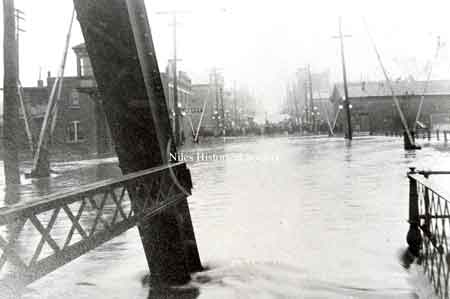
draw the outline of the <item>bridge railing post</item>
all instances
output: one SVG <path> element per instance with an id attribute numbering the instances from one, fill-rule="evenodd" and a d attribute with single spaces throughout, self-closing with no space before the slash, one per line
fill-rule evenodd
<path id="1" fill-rule="evenodd" d="M 420 252 L 422 245 L 422 238 L 421 233 L 419 227 L 420 222 L 419 213 L 419 202 L 418 189 L 417 181 L 412 177 L 410 175 L 415 174 L 415 168 L 410 168 L 409 176 L 408 175 L 409 181 L 409 223 L 410 227 L 407 236 L 407 243 L 409 246 L 409 250 L 413 256 L 417 258 L 420 256 Z"/>
<path id="2" fill-rule="evenodd" d="M 424 187 L 424 205 L 425 215 L 425 219 L 424 223 L 422 227 L 423 230 L 429 233 L 430 232 L 431 224 L 431 215 L 430 206 L 429 189 L 428 187 Z"/>

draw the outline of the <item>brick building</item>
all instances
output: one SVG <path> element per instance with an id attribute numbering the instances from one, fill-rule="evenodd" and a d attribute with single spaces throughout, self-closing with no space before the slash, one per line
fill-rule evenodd
<path id="1" fill-rule="evenodd" d="M 113 143 L 102 105 L 103 100 L 98 91 L 91 64 L 85 45 L 81 44 L 72 48 L 76 55 L 77 67 L 77 75 L 64 77 L 63 86 L 59 103 L 56 126 L 51 141 L 51 151 L 61 151 L 80 154 L 103 154 L 115 152 Z M 41 81 L 38 87 L 32 87 L 24 88 L 24 98 L 27 108 L 35 141 L 36 141 L 44 118 L 50 92 L 56 78 L 48 74 L 46 87 Z M 186 137 L 190 136 L 192 131 L 191 118 L 187 117 L 188 113 L 193 113 L 199 109 L 190 107 L 191 85 L 191 80 L 186 73 L 179 71 L 178 76 L 178 102 L 181 110 L 180 121 L 181 134 Z M 173 90 L 173 78 L 171 70 L 168 66 L 165 73 L 161 73 L 161 77 L 170 118 L 172 122 L 172 128 L 174 128 Z M 22 145 L 26 146 L 25 128 L 22 132 Z"/>
<path id="2" fill-rule="evenodd" d="M 398 131 L 402 131 L 402 125 L 389 88 L 385 82 L 359 82 L 348 84 L 348 89 L 351 105 L 352 124 L 355 131 L 369 131 L 373 132 Z M 450 114 L 450 81 L 444 80 L 430 81 L 427 86 L 425 81 L 401 81 L 393 82 L 393 88 L 409 126 L 411 128 L 415 120 L 422 95 L 426 89 L 421 115 L 418 121 L 425 126 L 431 128 L 439 126 L 445 126 Z M 343 86 L 340 84 L 334 86 L 330 99 L 333 104 L 335 113 L 337 113 L 339 106 L 343 107 Z M 345 125 L 345 110 L 341 110 L 337 125 L 337 129 L 343 129 Z"/>
<path id="3" fill-rule="evenodd" d="M 192 90 L 192 83 L 190 78 L 186 73 L 182 71 L 178 71 L 177 75 L 178 105 L 180 112 L 179 120 L 180 126 L 180 133 L 183 140 L 191 137 L 193 128 L 192 124 L 192 120 L 190 119 L 189 108 L 191 100 Z M 175 128 L 174 95 L 173 72 L 169 64 L 166 68 L 165 72 L 160 74 L 164 90 L 165 97 L 173 132 Z"/>
<path id="4" fill-rule="evenodd" d="M 53 152 L 61 152 L 79 154 L 105 154 L 113 151 L 113 146 L 105 116 L 101 104 L 101 97 L 98 96 L 97 91 L 96 84 L 84 44 L 82 44 L 73 48 L 77 58 L 77 75 L 64 77 L 60 100 L 59 99 L 57 116 L 52 137 L 50 150 Z M 49 73 L 47 79 L 47 87 L 40 80 L 37 87 L 25 87 L 23 90 L 25 104 L 30 121 L 30 125 L 35 143 L 38 139 L 40 130 L 45 114 L 50 93 L 56 78 Z M 22 143 L 25 147 L 26 142 L 25 133 L 25 128 L 21 133 L 23 136 Z"/>

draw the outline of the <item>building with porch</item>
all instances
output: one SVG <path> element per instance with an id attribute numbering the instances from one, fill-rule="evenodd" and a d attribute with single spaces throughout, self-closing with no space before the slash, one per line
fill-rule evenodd
<path id="1" fill-rule="evenodd" d="M 108 126 L 103 110 L 101 97 L 97 93 L 96 82 L 92 70 L 85 46 L 83 44 L 72 47 L 77 57 L 77 72 L 76 76 L 67 76 L 63 78 L 63 83 L 61 91 L 61 96 L 57 105 L 56 121 L 53 127 L 53 133 L 50 139 L 50 148 L 51 152 L 59 152 L 70 153 L 79 155 L 94 154 L 105 154 L 114 152 L 113 145 Z M 34 142 L 37 143 L 47 107 L 48 100 L 56 77 L 51 76 L 49 71 L 46 81 L 46 87 L 40 79 L 37 87 L 27 87 L 23 88 L 23 94 Z M 23 135 L 22 144 L 26 145 L 25 127 L 20 135 Z M 23 120 L 23 113 L 21 113 Z"/>

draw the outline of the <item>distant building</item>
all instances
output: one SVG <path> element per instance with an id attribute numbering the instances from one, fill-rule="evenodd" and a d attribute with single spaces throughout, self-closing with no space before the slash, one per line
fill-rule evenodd
<path id="1" fill-rule="evenodd" d="M 102 154 L 114 151 L 112 141 L 101 103 L 102 99 L 97 92 L 97 87 L 85 46 L 82 44 L 73 48 L 77 58 L 77 76 L 63 78 L 63 86 L 61 92 L 61 96 L 58 106 L 57 116 L 53 134 L 51 138 L 51 151 L 61 151 L 79 154 Z M 42 82 L 38 82 L 38 87 L 27 87 L 23 89 L 24 97 L 24 101 L 26 105 L 35 143 L 37 142 L 39 134 L 44 118 L 50 93 L 56 78 L 51 76 L 49 72 L 47 79 L 47 87 L 43 86 Z M 23 143 L 26 143 L 25 134 L 23 134 Z"/>
<path id="2" fill-rule="evenodd" d="M 251 96 L 247 88 L 232 89 L 225 88 L 224 79 L 221 74 L 213 71 L 210 74 L 208 82 L 201 84 L 193 84 L 192 89 L 191 100 L 188 107 L 187 115 L 192 121 L 195 133 L 199 129 L 199 136 L 217 136 L 222 134 L 231 135 L 243 134 L 247 131 L 256 127 L 255 119 L 255 115 L 260 107 L 260 102 L 259 104 L 253 96 Z"/>
<path id="3" fill-rule="evenodd" d="M 57 121 L 51 142 L 53 151 L 61 151 L 85 154 L 101 154 L 113 152 L 113 142 L 102 105 L 103 100 L 98 91 L 91 63 L 84 43 L 73 47 L 76 56 L 77 66 L 77 75 L 72 77 L 64 77 L 61 98 L 58 107 Z M 33 135 L 36 143 L 44 117 L 51 89 L 56 78 L 49 74 L 47 80 L 47 87 L 41 82 L 39 86 L 24 88 L 24 96 L 33 131 Z M 201 108 L 191 105 L 191 80 L 186 73 L 179 71 L 177 76 L 178 102 L 181 111 L 180 120 L 180 127 L 183 138 L 190 138 L 193 132 L 194 124 L 197 120 L 195 115 L 201 113 Z M 170 119 L 174 130 L 174 96 L 173 75 L 169 65 L 161 76 L 163 86 Z M 24 147 L 26 144 L 25 129 L 22 137 Z"/>
<path id="4" fill-rule="evenodd" d="M 191 101 L 188 112 L 188 117 L 190 117 L 192 121 L 194 128 L 195 135 L 198 131 L 200 136 L 213 136 L 216 129 L 216 121 L 217 120 L 213 119 L 214 111 L 217 111 L 212 87 L 209 83 L 207 84 L 192 84 L 192 94 Z"/>
<path id="5" fill-rule="evenodd" d="M 329 121 L 330 115 L 329 110 L 331 109 L 329 101 L 330 88 L 329 73 L 327 72 L 311 72 L 307 66 L 302 68 L 299 68 L 295 74 L 295 79 L 294 83 L 288 86 L 285 106 L 283 110 L 289 117 L 292 126 L 299 128 L 300 124 L 304 129 L 316 132 Z"/>
<path id="6" fill-rule="evenodd" d="M 179 123 L 180 121 L 180 132 L 182 139 L 190 138 L 192 134 L 192 121 L 190 117 L 190 106 L 192 91 L 192 83 L 190 78 L 186 73 L 182 71 L 178 71 L 177 76 L 177 88 L 178 92 L 177 94 L 178 106 L 180 110 Z M 169 114 L 169 117 L 171 121 L 173 133 L 175 129 L 174 90 L 174 83 L 173 72 L 169 64 L 166 68 L 166 72 L 161 73 L 161 78 L 164 90 L 165 97 Z"/>
<path id="7" fill-rule="evenodd" d="M 355 131 L 401 131 L 403 130 L 400 118 L 393 100 L 392 93 L 385 82 L 353 82 L 348 84 L 348 90 L 351 106 L 352 125 Z M 419 122 L 430 128 L 436 127 L 438 122 L 440 127 L 444 126 L 443 120 L 447 119 L 445 115 L 450 116 L 450 81 L 444 80 L 439 80 L 427 82 L 423 81 L 404 80 L 392 82 L 394 92 L 400 103 L 401 108 L 410 128 L 414 124 L 419 104 L 424 93 L 424 100 Z M 343 84 L 338 84 L 333 87 L 330 99 L 333 104 L 335 113 L 343 106 Z M 337 125 L 338 129 L 344 129 L 345 123 L 345 109 L 341 109 Z"/>
<path id="8" fill-rule="evenodd" d="M 192 84 L 192 95 L 187 115 L 192 121 L 195 133 L 199 130 L 199 136 L 208 136 L 219 135 L 225 127 L 224 117 L 225 113 L 224 90 L 224 80 L 221 74 L 215 72 L 211 72 L 208 83 L 198 84 Z"/>

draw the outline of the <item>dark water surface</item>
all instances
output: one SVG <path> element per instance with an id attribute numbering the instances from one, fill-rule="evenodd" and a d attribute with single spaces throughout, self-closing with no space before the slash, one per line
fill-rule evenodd
<path id="1" fill-rule="evenodd" d="M 416 153 L 405 152 L 399 139 L 379 137 L 368 137 L 357 139 L 350 145 L 340 138 L 322 138 L 280 137 L 265 138 L 228 139 L 181 150 L 191 169 L 194 183 L 193 195 L 189 201 L 202 262 L 209 270 L 194 275 L 192 283 L 185 287 L 163 291 L 151 290 L 141 282 L 147 272 L 145 258 L 136 228 L 134 228 L 28 287 L 22 298 L 215 298 L 414 298 L 418 286 L 398 262 L 398 250 L 405 247 L 408 210 L 408 183 L 405 175 L 408 166 L 438 170 L 450 170 L 450 150 L 442 145 L 428 145 Z M 77 186 L 120 174 L 115 159 L 55 163 L 53 167 L 57 172 L 51 179 L 38 182 L 25 179 L 20 191 L 22 201 L 31 200 L 37 195 Z M 40 240 L 30 232 L 29 237 L 30 242 L 23 244 L 21 251 L 31 250 L 32 243 Z M 63 224 L 55 231 L 67 229 Z"/>

